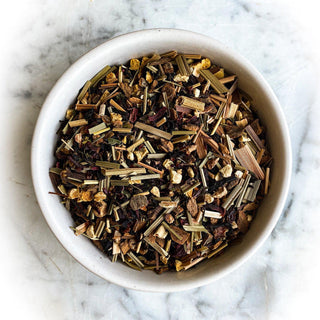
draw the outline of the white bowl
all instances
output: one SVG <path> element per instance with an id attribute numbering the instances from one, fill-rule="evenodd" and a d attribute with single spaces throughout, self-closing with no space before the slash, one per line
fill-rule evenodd
<path id="1" fill-rule="evenodd" d="M 109 281 L 124 287 L 145 291 L 164 292 L 179 291 L 196 287 L 207 284 L 221 277 L 234 270 L 250 257 L 262 244 L 270 234 L 281 214 L 286 198 L 290 181 L 291 163 L 291 146 L 286 121 L 278 101 L 270 87 L 261 75 L 248 61 L 217 41 L 204 35 L 182 30 L 170 29 L 152 29 L 127 34 L 111 39 L 83 56 L 66 71 L 51 90 L 42 107 L 34 133 L 32 145 L 32 174 L 34 186 L 38 201 L 46 221 L 57 238 L 68 252 L 85 267 L 97 275 Z M 197 53 L 210 58 L 239 77 L 239 87 L 246 91 L 253 99 L 259 116 L 267 129 L 267 139 L 274 159 L 271 179 L 272 183 L 269 193 L 263 202 L 249 230 L 241 244 L 228 248 L 224 254 L 215 259 L 208 260 L 185 272 L 171 272 L 158 275 L 151 271 L 136 271 L 120 263 L 113 263 L 85 237 L 76 237 L 68 227 L 74 225 L 70 214 L 59 201 L 58 197 L 47 193 L 53 189 L 47 170 L 54 164 L 54 147 L 57 139 L 56 132 L 59 125 L 59 120 L 64 119 L 66 109 L 73 101 L 83 84 L 106 65 L 110 65 L 124 63 L 133 57 L 139 57 L 157 52 L 163 53 L 173 49 L 185 53 Z"/>

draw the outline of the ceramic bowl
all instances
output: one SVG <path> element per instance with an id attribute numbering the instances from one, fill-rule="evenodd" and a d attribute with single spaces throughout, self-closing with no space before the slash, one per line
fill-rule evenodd
<path id="1" fill-rule="evenodd" d="M 124 287 L 140 290 L 159 292 L 168 292 L 184 290 L 204 285 L 221 278 L 238 267 L 252 256 L 270 234 L 280 216 L 284 206 L 290 181 L 291 163 L 291 148 L 286 121 L 278 101 L 269 85 L 251 63 L 221 43 L 209 37 L 189 31 L 170 29 L 152 29 L 130 33 L 113 38 L 87 53 L 71 66 L 60 78 L 50 92 L 43 105 L 35 128 L 32 145 L 32 177 L 37 198 L 44 216 L 52 231 L 63 246 L 76 260 L 89 270 L 104 279 Z M 196 267 L 185 272 L 169 272 L 159 275 L 149 271 L 138 272 L 121 263 L 113 263 L 85 237 L 76 237 L 70 229 L 73 224 L 70 214 L 60 202 L 58 197 L 47 193 L 53 189 L 47 172 L 54 162 L 54 148 L 57 138 L 56 133 L 60 120 L 64 118 L 66 110 L 73 101 L 82 85 L 106 65 L 120 64 L 126 62 L 131 58 L 157 53 L 163 53 L 173 49 L 185 53 L 197 53 L 210 58 L 216 63 L 221 65 L 227 70 L 238 76 L 240 88 L 244 90 L 252 97 L 259 116 L 267 130 L 267 140 L 274 159 L 271 178 L 272 184 L 268 194 L 258 211 L 257 215 L 241 244 L 228 248 L 224 254 L 214 259 L 207 260 Z"/>

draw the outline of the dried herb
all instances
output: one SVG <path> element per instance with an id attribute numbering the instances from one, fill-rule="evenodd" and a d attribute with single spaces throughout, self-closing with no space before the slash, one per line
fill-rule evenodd
<path id="1" fill-rule="evenodd" d="M 125 65 L 107 66 L 86 82 L 79 92 L 76 103 L 67 110 L 66 118 L 58 132 L 59 137 L 55 153 L 56 161 L 49 173 L 55 192 L 50 193 L 60 196 L 73 218 L 76 226 L 72 228 L 76 236 L 86 236 L 114 262 L 119 260 L 136 270 L 147 269 L 160 273 L 170 270 L 187 270 L 207 259 L 221 254 L 239 235 L 247 232 L 263 197 L 269 190 L 272 159 L 267 147 L 265 132 L 255 113 L 253 103 L 247 94 L 239 89 L 237 75 L 227 74 L 224 69 L 198 54 L 182 54 L 172 51 L 164 54 L 132 59 Z"/>

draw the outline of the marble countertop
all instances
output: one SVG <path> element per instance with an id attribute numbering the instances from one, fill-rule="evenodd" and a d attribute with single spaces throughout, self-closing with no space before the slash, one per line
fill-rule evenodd
<path id="1" fill-rule="evenodd" d="M 83 319 L 264 319 L 299 319 L 318 310 L 316 297 L 319 280 L 320 211 L 319 206 L 320 141 L 319 134 L 320 101 L 315 51 L 289 8 L 289 3 L 275 0 L 261 1 L 238 0 L 196 1 L 184 0 L 132 1 L 128 0 L 108 1 L 75 0 L 71 1 L 28 0 L 24 1 L 11 1 L 6 11 L 1 33 L 3 47 L 1 57 L 1 131 L 2 143 L 0 196 L 2 213 L 0 246 L 2 255 L 0 271 L 3 296 L 1 300 L 1 314 L 10 319 Z M 200 32 L 222 41 L 250 60 L 269 82 L 279 99 L 288 121 L 293 147 L 293 168 L 292 183 L 285 210 L 273 233 L 258 252 L 240 268 L 217 282 L 200 288 L 179 293 L 161 294 L 139 292 L 125 289 L 109 283 L 90 273 L 75 261 L 60 245 L 49 229 L 41 213 L 34 195 L 30 171 L 30 144 L 35 123 L 42 104 L 49 90 L 64 71 L 84 53 L 114 36 L 131 31 L 153 27 L 166 27 L 181 28 Z"/>

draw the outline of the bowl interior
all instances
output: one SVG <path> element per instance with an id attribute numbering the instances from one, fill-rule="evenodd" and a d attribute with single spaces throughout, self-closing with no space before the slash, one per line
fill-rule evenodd
<path id="1" fill-rule="evenodd" d="M 88 269 L 105 279 L 123 286 L 136 289 L 154 291 L 175 291 L 200 286 L 216 279 L 235 268 L 254 252 L 270 233 L 281 213 L 287 192 L 291 162 L 290 143 L 288 137 L 286 124 L 278 103 L 273 93 L 257 71 L 246 61 L 216 41 L 205 36 L 186 31 L 167 29 L 158 29 L 137 32 L 118 37 L 111 40 L 91 51 L 70 67 L 53 88 L 43 106 L 38 121 L 34 135 L 32 150 L 32 166 L 34 186 L 41 209 L 50 227 L 67 251 Z M 150 271 L 137 272 L 120 263 L 113 263 L 105 256 L 85 237 L 75 237 L 68 227 L 74 224 L 70 215 L 59 201 L 58 197 L 47 193 L 53 189 L 47 172 L 54 162 L 54 148 L 57 137 L 55 133 L 59 125 L 59 120 L 64 118 L 66 109 L 71 104 L 84 83 L 106 65 L 124 63 L 131 58 L 155 53 L 163 53 L 173 49 L 186 53 L 198 53 L 211 59 L 239 77 L 239 87 L 246 91 L 253 99 L 259 116 L 267 129 L 267 138 L 274 160 L 272 171 L 272 186 L 249 230 L 241 244 L 229 248 L 224 254 L 217 258 L 209 260 L 186 272 L 174 273 L 165 273 L 160 276 Z"/>

